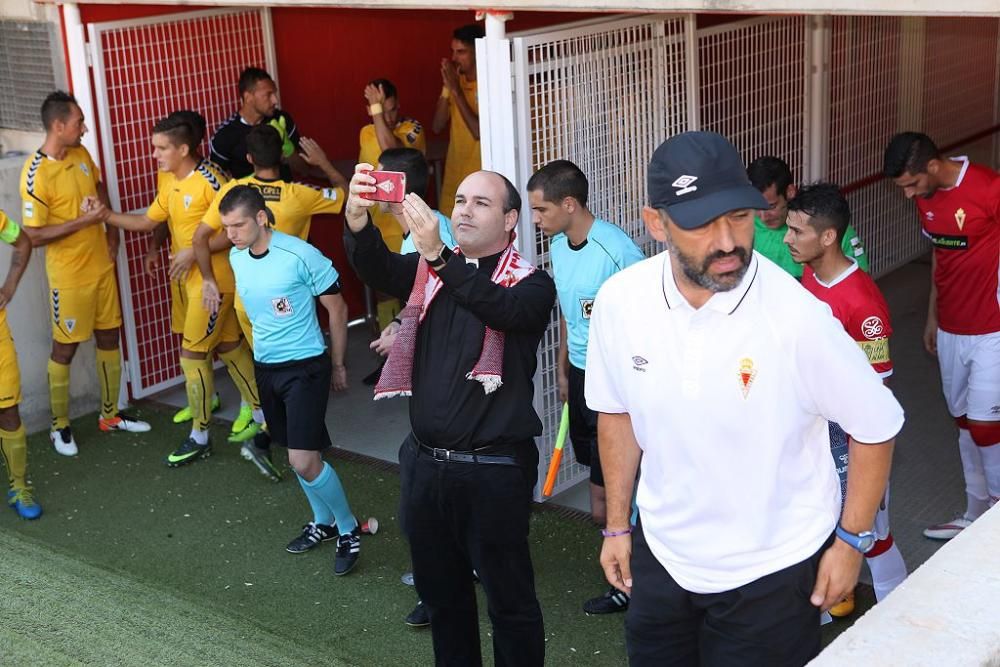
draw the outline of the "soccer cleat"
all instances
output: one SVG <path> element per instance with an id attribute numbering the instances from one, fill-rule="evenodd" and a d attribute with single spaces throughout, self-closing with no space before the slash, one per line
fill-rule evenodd
<path id="1" fill-rule="evenodd" d="M 193 438 L 188 437 L 175 451 L 168 455 L 166 462 L 169 467 L 178 467 L 189 463 L 201 458 L 207 458 L 211 453 L 211 444 L 199 445 Z"/>
<path id="2" fill-rule="evenodd" d="M 270 442 L 270 438 L 266 431 L 260 431 L 255 436 L 253 440 L 243 443 L 240 452 L 242 457 L 255 465 L 262 474 L 275 482 L 281 481 L 281 473 L 274 464 L 271 458 L 271 452 L 269 448 Z"/>
<path id="3" fill-rule="evenodd" d="M 118 431 L 123 431 L 135 433 L 142 432 L 148 432 L 151 428 L 149 423 L 136 419 L 133 417 L 121 412 L 116 416 L 108 419 L 103 418 L 99 418 L 99 426 L 100 430 L 105 432 Z"/>
<path id="4" fill-rule="evenodd" d="M 231 435 L 235 435 L 240 433 L 248 427 L 253 421 L 253 412 L 251 407 L 246 404 L 242 404 L 238 415 L 231 427 Z"/>
<path id="5" fill-rule="evenodd" d="M 957 536 L 963 530 L 971 525 L 973 521 L 963 514 L 948 522 L 943 523 L 930 526 L 923 531 L 924 536 L 931 539 L 944 540 L 949 540 Z"/>
<path id="6" fill-rule="evenodd" d="M 339 536 L 334 566 L 334 574 L 340 576 L 348 574 L 356 564 L 360 554 L 360 547 L 361 543 L 360 536 L 360 525 L 349 534 Z"/>
<path id="7" fill-rule="evenodd" d="M 843 600 L 832 607 L 829 611 L 830 615 L 835 618 L 842 618 L 851 615 L 855 608 L 855 595 L 853 589 Z"/>
<path id="8" fill-rule="evenodd" d="M 8 505 L 18 514 L 20 518 L 27 520 L 33 520 L 39 518 L 42 513 L 42 508 L 34 499 L 31 490 L 26 488 L 8 490 L 7 499 Z"/>
<path id="9" fill-rule="evenodd" d="M 286 550 L 290 553 L 296 554 L 303 553 L 317 546 L 324 542 L 337 539 L 339 536 L 335 525 L 330 525 L 318 524 L 314 522 L 309 522 L 303 528 L 302 533 L 287 545 Z"/>
<path id="10" fill-rule="evenodd" d="M 429 615 L 421 600 L 418 600 L 417 604 L 413 610 L 408 614 L 404 620 L 404 622 L 407 626 L 415 628 L 426 627 L 430 625 L 430 620 Z"/>
<path id="11" fill-rule="evenodd" d="M 248 441 L 254 438 L 262 430 L 262 424 L 254 421 L 250 421 L 249 425 L 237 432 L 232 432 L 228 438 L 228 441 L 234 443 L 240 443 Z"/>
<path id="12" fill-rule="evenodd" d="M 187 422 L 192 420 L 193 416 L 190 406 L 186 406 L 174 414 L 173 418 L 173 422 L 178 424 Z M 211 412 L 213 413 L 220 409 L 221 403 L 218 393 L 216 393 L 213 398 L 211 406 Z"/>
<path id="13" fill-rule="evenodd" d="M 50 439 L 56 452 L 65 456 L 76 456 L 78 453 L 78 448 L 76 444 L 70 427 L 68 426 L 61 429 L 50 431 Z"/>
<path id="14" fill-rule="evenodd" d="M 614 587 L 610 587 L 608 591 L 603 595 L 587 600 L 583 605 L 583 610 L 588 614 L 608 614 L 627 610 L 630 599 L 626 593 Z"/>

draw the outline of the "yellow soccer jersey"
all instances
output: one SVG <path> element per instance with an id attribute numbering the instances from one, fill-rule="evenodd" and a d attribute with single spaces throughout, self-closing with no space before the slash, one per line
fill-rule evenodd
<path id="1" fill-rule="evenodd" d="M 393 130 L 393 134 L 405 148 L 414 148 L 426 154 L 426 139 L 421 124 L 414 119 L 404 118 L 399 121 Z M 382 150 L 378 141 L 374 124 L 368 124 L 361 129 L 359 138 L 360 150 L 358 162 L 371 164 L 377 166 Z"/>
<path id="2" fill-rule="evenodd" d="M 194 233 L 225 181 L 225 177 L 207 161 L 201 161 L 192 172 L 182 179 L 178 179 L 171 173 L 159 173 L 158 178 L 158 193 L 145 214 L 153 221 L 168 223 L 171 236 L 171 247 L 173 253 L 192 247 Z M 234 292 L 235 286 L 233 274 L 228 261 L 228 251 L 213 253 L 212 264 L 216 282 L 221 292 Z M 201 284 L 201 274 L 195 263 L 189 275 L 190 284 Z"/>
<path id="3" fill-rule="evenodd" d="M 309 185 L 277 179 L 261 179 L 253 175 L 232 181 L 223 186 L 205 214 L 203 221 L 214 229 L 221 230 L 222 226 L 219 210 L 219 204 L 226 193 L 236 185 L 248 185 L 260 190 L 275 219 L 275 228 L 281 232 L 307 241 L 312 216 L 316 214 L 336 214 L 342 210 L 345 202 L 345 196 L 342 188 L 315 188 Z"/>
<path id="4" fill-rule="evenodd" d="M 20 193 L 22 201 L 22 221 L 25 226 L 37 228 L 62 224 L 77 219 L 82 215 L 81 206 L 84 197 L 97 195 L 100 172 L 87 150 L 81 146 L 69 148 L 62 160 L 54 160 L 39 150 L 29 157 L 23 168 L 20 181 Z M 108 250 L 104 225 L 94 224 L 45 246 L 46 269 L 51 289 L 66 288 L 95 283 L 113 267 Z"/>
<path id="5" fill-rule="evenodd" d="M 475 139 L 463 119 L 453 96 L 449 99 L 450 111 L 450 136 L 446 159 L 439 210 L 449 218 L 454 205 L 454 198 L 460 183 L 468 175 L 481 169 L 480 141 Z M 477 82 L 460 77 L 462 92 L 472 110 L 478 114 Z"/>

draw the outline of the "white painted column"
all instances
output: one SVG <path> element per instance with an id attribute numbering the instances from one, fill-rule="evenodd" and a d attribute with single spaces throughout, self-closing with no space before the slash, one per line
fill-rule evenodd
<path id="1" fill-rule="evenodd" d="M 71 89 L 83 114 L 89 130 L 82 140 L 84 146 L 103 170 L 101 154 L 98 148 L 96 131 L 97 117 L 92 92 L 89 68 L 90 57 L 78 6 L 75 2 L 63 5 L 63 19 L 66 37 L 66 48 L 69 60 L 68 65 Z"/>
<path id="2" fill-rule="evenodd" d="M 485 17 L 486 36 L 476 43 L 481 155 L 483 169 L 495 171 L 504 175 L 519 187 L 524 185 L 516 183 L 516 140 L 514 119 L 515 111 L 512 92 L 512 69 L 510 53 L 510 42 L 506 37 L 505 22 L 514 16 L 510 13 L 488 11 L 481 14 Z"/>

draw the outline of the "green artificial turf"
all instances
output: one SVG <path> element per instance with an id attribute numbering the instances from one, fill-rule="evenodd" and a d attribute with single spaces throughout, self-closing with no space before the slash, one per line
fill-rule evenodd
<path id="1" fill-rule="evenodd" d="M 178 469 L 168 468 L 162 460 L 185 437 L 187 428 L 171 424 L 169 410 L 147 402 L 134 411 L 154 426 L 148 434 L 100 434 L 93 414 L 72 423 L 81 455 L 71 459 L 54 454 L 44 432 L 29 437 L 29 472 L 45 515 L 35 522 L 20 521 L 11 510 L 0 515 L 0 664 L 76 665 L 306 665 L 413 666 L 434 664 L 429 629 L 409 629 L 401 621 L 417 601 L 414 590 L 399 581 L 409 566 L 408 552 L 397 525 L 398 477 L 394 470 L 353 461 L 333 460 L 358 518 L 378 517 L 379 534 L 363 538 L 361 560 L 350 576 L 332 575 L 333 542 L 302 555 L 289 555 L 283 547 L 312 516 L 281 450 L 276 452 L 286 477 L 279 483 L 270 482 L 239 456 L 238 446 L 225 442 L 229 424 L 213 424 L 213 456 Z M 625 665 L 623 614 L 588 617 L 579 609 L 584 600 L 607 590 L 596 560 L 600 537 L 590 523 L 549 512 L 532 514 L 531 536 L 536 582 L 546 624 L 547 665 Z M 484 658 L 492 663 L 488 619 L 480 593 L 480 616 Z M 825 630 L 826 641 L 849 624 L 840 620 Z"/>

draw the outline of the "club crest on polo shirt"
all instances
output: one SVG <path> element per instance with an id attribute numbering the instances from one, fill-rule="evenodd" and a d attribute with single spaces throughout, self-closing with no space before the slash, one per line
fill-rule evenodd
<path id="1" fill-rule="evenodd" d="M 591 317 L 594 301 L 594 299 L 580 299 L 581 310 L 581 314 L 583 318 L 589 320 Z"/>
<path id="2" fill-rule="evenodd" d="M 193 199 L 192 195 L 186 195 L 183 197 L 183 201 L 184 209 L 188 210 L 193 200 Z"/>
<path id="3" fill-rule="evenodd" d="M 84 163 L 80 163 L 79 165 L 81 170 L 85 175 L 90 176 L 90 174 L 88 166 Z"/>
<path id="4" fill-rule="evenodd" d="M 287 297 L 280 297 L 271 300 L 272 309 L 275 316 L 278 317 L 290 317 L 293 313 L 293 308 L 291 303 Z"/>
<path id="5" fill-rule="evenodd" d="M 748 396 L 749 392 L 757 374 L 757 370 L 754 365 L 754 361 L 748 357 L 743 357 L 739 362 L 738 379 L 739 377 L 740 387 L 745 400 Z"/>
<path id="6" fill-rule="evenodd" d="M 960 231 L 963 229 L 966 218 L 966 214 L 963 208 L 959 208 L 955 213 L 955 219 L 957 224 Z"/>
<path id="7" fill-rule="evenodd" d="M 696 186 L 692 184 L 699 178 L 696 176 L 686 175 L 682 175 L 675 180 L 671 186 L 679 189 L 675 192 L 675 196 L 681 196 L 698 190 Z"/>

